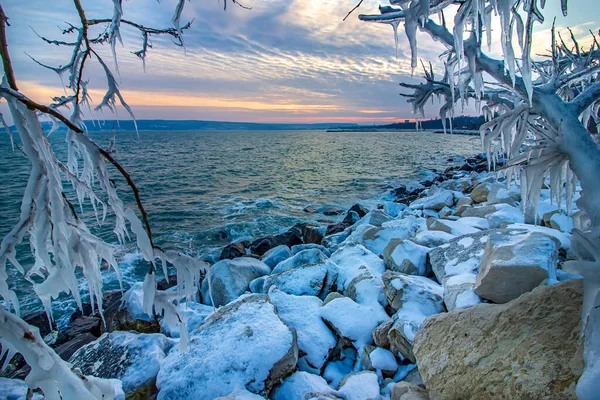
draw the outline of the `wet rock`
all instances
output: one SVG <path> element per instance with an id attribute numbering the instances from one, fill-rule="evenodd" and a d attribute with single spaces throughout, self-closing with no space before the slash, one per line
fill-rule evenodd
<path id="1" fill-rule="evenodd" d="M 94 341 L 99 337 L 95 336 L 88 332 L 84 332 L 75 337 L 72 338 L 68 341 L 63 343 L 55 348 L 56 353 L 60 356 L 63 360 L 68 361 L 72 356 L 75 352 L 85 345 Z"/>
<path id="2" fill-rule="evenodd" d="M 249 242 L 240 242 L 234 243 L 228 245 L 224 247 L 219 258 L 219 260 L 229 259 L 233 259 L 237 258 L 242 257 L 246 254 L 246 247 L 249 247 Z"/>
<path id="3" fill-rule="evenodd" d="M 344 210 L 340 208 L 336 207 L 326 207 L 322 212 L 323 214 L 327 216 L 331 216 L 340 215 L 344 213 Z"/>
<path id="4" fill-rule="evenodd" d="M 261 259 L 263 262 L 271 268 L 273 268 L 280 262 L 292 257 L 292 253 L 289 247 L 285 245 L 280 245 L 269 250 L 265 253 Z"/>

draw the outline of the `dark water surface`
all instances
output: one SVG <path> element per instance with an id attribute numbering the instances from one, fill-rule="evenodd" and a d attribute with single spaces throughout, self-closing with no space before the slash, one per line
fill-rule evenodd
<path id="1" fill-rule="evenodd" d="M 359 199 L 374 205 L 388 189 L 399 183 L 424 178 L 431 169 L 442 170 L 453 163 L 446 160 L 452 156 L 455 163 L 480 151 L 479 137 L 409 132 L 358 132 L 330 133 L 323 131 L 141 131 L 138 138 L 134 131 L 117 134 L 117 157 L 139 187 L 158 244 L 170 248 L 177 248 L 195 256 L 203 256 L 230 242 L 281 232 L 299 221 L 326 222 L 336 219 L 318 214 L 307 214 L 302 209 L 308 205 L 349 207 Z M 21 199 L 29 171 L 29 163 L 18 149 L 12 153 L 8 137 L 0 137 L 0 237 L 4 237 L 18 220 Z M 143 277 L 146 267 L 137 255 L 133 246 L 129 244 L 120 250 L 126 285 Z M 109 221 L 101 226 L 90 225 L 93 232 L 114 243 L 117 239 L 111 234 L 113 225 Z M 59 156 L 65 152 L 64 134 L 54 133 L 49 137 Z M 117 179 L 119 193 L 125 202 L 131 204 L 133 199 L 122 179 Z M 29 309 L 39 306 L 26 290 L 22 290 L 22 307 Z M 102 147 L 107 147 L 113 132 L 91 134 Z M 29 259 L 27 246 L 22 246 L 20 256 L 26 264 Z M 105 278 L 106 287 L 115 287 L 114 276 L 109 274 Z M 22 286 L 15 275 L 13 285 Z"/>

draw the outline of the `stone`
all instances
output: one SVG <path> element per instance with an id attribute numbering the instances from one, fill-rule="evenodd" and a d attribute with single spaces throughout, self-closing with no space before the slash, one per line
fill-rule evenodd
<path id="1" fill-rule="evenodd" d="M 361 360 L 363 367 L 368 370 L 381 371 L 383 377 L 392 377 L 396 372 L 398 368 L 398 365 L 394 355 L 389 350 L 371 345 L 365 345 L 363 348 L 363 353 Z"/>
<path id="2" fill-rule="evenodd" d="M 67 328 L 59 332 L 55 345 L 58 346 L 64 343 L 71 341 L 81 335 L 88 333 L 92 334 L 96 338 L 100 336 L 100 328 L 101 320 L 99 317 L 87 316 L 82 316 L 70 322 Z"/>
<path id="3" fill-rule="evenodd" d="M 382 210 L 376 209 L 371 211 L 362 218 L 358 223 L 363 223 L 381 227 L 385 222 L 392 220 L 392 217 L 390 216 Z"/>
<path id="4" fill-rule="evenodd" d="M 402 380 L 403 382 L 407 382 L 418 386 L 424 388 L 424 383 L 422 378 L 418 370 L 416 367 L 410 371 Z"/>
<path id="5" fill-rule="evenodd" d="M 293 255 L 289 247 L 285 245 L 280 245 L 269 250 L 262 256 L 261 261 L 268 265 L 272 269 L 279 263 L 289 258 Z"/>
<path id="6" fill-rule="evenodd" d="M 457 200 L 456 205 L 457 208 L 461 206 L 471 206 L 473 203 L 473 199 L 472 201 L 471 197 L 462 197 Z"/>
<path id="7" fill-rule="evenodd" d="M 325 227 L 321 227 L 309 225 L 305 225 L 303 231 L 303 236 L 302 236 L 304 244 L 320 244 L 322 240 L 326 234 L 327 228 Z"/>
<path id="8" fill-rule="evenodd" d="M 326 239 L 332 235 L 342 233 L 352 224 L 350 224 L 343 222 L 338 222 L 340 223 L 332 224 L 328 225 L 326 229 L 326 235 L 325 239 Z M 328 247 L 330 247 L 325 244 L 324 245 Z M 322 242 L 323 244 L 323 239 Z"/>
<path id="9" fill-rule="evenodd" d="M 408 275 L 387 270 L 382 277 L 384 288 L 384 292 L 390 307 L 396 312 L 402 308 L 410 307 L 413 311 L 418 310 L 427 316 L 445 311 L 443 304 L 443 290 L 441 286 L 430 279 L 419 276 Z"/>
<path id="10" fill-rule="evenodd" d="M 217 307 L 224 305 L 236 299 L 242 294 L 249 290 L 249 285 L 251 281 L 261 276 L 269 274 L 271 270 L 266 264 L 259 260 L 247 257 L 243 257 L 232 260 L 222 260 L 213 265 L 210 270 L 210 286 L 209 279 L 204 279 L 201 286 L 203 304 L 210 305 L 214 302 L 214 306 Z M 209 294 L 209 288 L 213 291 Z"/>
<path id="11" fill-rule="evenodd" d="M 452 207 L 454 203 L 454 197 L 452 192 L 448 190 L 443 190 L 435 194 L 430 195 L 426 197 L 420 198 L 411 203 L 409 207 L 413 209 L 428 209 L 436 211 L 439 211 L 445 207 Z"/>
<path id="12" fill-rule="evenodd" d="M 290 270 L 291 269 L 307 265 L 313 265 L 321 263 L 327 260 L 327 256 L 318 248 L 312 248 L 298 252 L 290 258 L 287 259 L 279 263 L 273 268 L 272 273 L 275 274 Z"/>
<path id="13" fill-rule="evenodd" d="M 224 247 L 218 260 L 229 259 L 233 259 L 237 258 L 242 257 L 246 254 L 246 245 L 250 244 L 247 242 L 240 242 L 234 243 L 228 245 Z"/>
<path id="14" fill-rule="evenodd" d="M 487 221 L 486 224 L 486 228 L 479 228 L 470 223 L 464 218 L 458 219 L 457 221 L 453 221 L 449 219 L 436 219 L 431 217 L 427 219 L 427 226 L 429 230 L 446 232 L 455 236 L 459 236 L 471 234 L 487 228 Z"/>
<path id="15" fill-rule="evenodd" d="M 164 360 L 166 355 L 177 342 L 161 334 L 141 334 L 130 332 L 116 331 L 109 333 L 105 333 L 99 338 L 76 351 L 69 360 L 74 368 L 79 368 L 84 374 L 106 379 L 120 379 L 123 385 L 123 389 L 127 395 L 133 395 L 137 392 L 145 392 L 154 388 L 156 377 L 160 368 L 160 363 Z"/>
<path id="16" fill-rule="evenodd" d="M 514 207 L 518 204 L 511 196 L 509 190 L 503 185 L 497 183 L 493 183 L 490 188 L 489 192 L 487 196 L 487 204 L 491 205 L 498 204 L 507 204 Z"/>
<path id="17" fill-rule="evenodd" d="M 302 234 L 302 229 L 298 227 L 293 227 L 288 231 L 281 234 L 260 238 L 251 243 L 250 248 L 252 253 L 261 256 L 265 254 L 269 250 L 280 245 L 285 245 L 289 247 L 303 243 Z"/>
<path id="18" fill-rule="evenodd" d="M 191 332 L 188 352 L 171 351 L 162 363 L 157 378 L 158 400 L 194 399 L 209 400 L 227 395 L 242 387 L 251 392 L 269 398 L 272 389 L 295 370 L 298 358 L 298 348 L 295 330 L 286 326 L 277 314 L 276 308 L 269 300 L 267 295 L 253 294 L 241 298 L 219 309 L 200 326 Z"/>
<path id="19" fill-rule="evenodd" d="M 323 301 L 323 306 L 327 304 L 333 300 L 337 298 L 341 298 L 346 297 L 341 294 L 337 292 L 330 292 Z"/>
<path id="20" fill-rule="evenodd" d="M 362 371 L 358 372 L 354 372 L 348 375 L 341 381 L 338 389 L 339 397 L 348 400 L 356 400 L 377 399 L 380 395 L 380 389 L 377 376 L 374 372 L 368 371 Z"/>
<path id="21" fill-rule="evenodd" d="M 348 213 L 352 212 L 356 212 L 358 214 L 359 218 L 363 218 L 369 211 L 369 210 L 358 203 L 355 203 L 348 211 Z"/>
<path id="22" fill-rule="evenodd" d="M 153 317 L 146 314 L 143 310 L 143 286 L 142 282 L 138 282 L 123 294 L 119 291 L 110 297 L 110 301 L 104 303 L 104 316 L 105 324 L 99 324 L 101 333 L 117 331 L 135 331 L 141 333 L 156 333 L 160 332 L 160 326 L 157 320 Z M 105 300 L 108 298 L 105 293 Z"/>
<path id="23" fill-rule="evenodd" d="M 331 216 L 340 215 L 344 213 L 344 210 L 338 207 L 326 207 L 322 212 L 323 214 L 327 216 Z"/>
<path id="24" fill-rule="evenodd" d="M 386 267 L 390 270 L 407 274 L 425 276 L 427 272 L 426 263 L 428 254 L 430 249 L 415 243 L 409 240 L 397 239 L 392 239 L 383 251 L 383 257 Z"/>
<path id="25" fill-rule="evenodd" d="M 383 348 L 388 349 L 390 348 L 389 331 L 392 327 L 393 321 L 392 319 L 388 319 L 376 327 L 372 332 L 373 340 L 376 345 Z"/>
<path id="26" fill-rule="evenodd" d="M 350 226 L 358 222 L 361 218 L 361 216 L 356 211 L 350 210 L 345 217 L 342 222 L 344 224 L 347 226 Z"/>
<path id="27" fill-rule="evenodd" d="M 582 280 L 573 279 L 550 286 L 539 287 L 508 303 L 502 304 L 480 304 L 465 310 L 458 310 L 429 317 L 421 326 L 415 338 L 414 349 L 420 372 L 431 398 L 477 399 L 482 400 L 503 398 L 518 399 L 576 399 L 575 387 L 583 368 L 582 356 L 578 343 L 581 323 L 582 291 Z"/>
<path id="28" fill-rule="evenodd" d="M 226 396 L 216 398 L 215 400 L 264 400 L 266 399 L 262 396 L 255 394 L 244 389 L 240 389 L 242 390 L 237 390 L 234 392 Z"/>
<path id="29" fill-rule="evenodd" d="M 497 207 L 493 205 L 487 205 L 485 206 L 476 206 L 467 208 L 461 213 L 460 217 L 474 217 L 485 218 L 489 215 L 497 211 Z"/>
<path id="30" fill-rule="evenodd" d="M 514 207 L 507 204 L 499 204 L 496 211 L 486 216 L 490 228 L 500 228 L 503 223 L 524 223 L 524 216 L 522 212 L 519 208 Z"/>
<path id="31" fill-rule="evenodd" d="M 99 337 L 95 336 L 88 332 L 84 332 L 72 338 L 68 341 L 63 343 L 55 348 L 55 351 L 63 360 L 68 361 L 75 352 L 85 345 L 94 341 Z"/>
<path id="32" fill-rule="evenodd" d="M 309 264 L 294 268 L 278 273 L 266 276 L 263 285 L 263 293 L 268 292 L 269 288 L 273 286 L 289 294 L 319 296 L 324 299 L 330 291 L 335 291 L 335 285 L 337 278 L 337 265 L 328 260 L 314 264 Z"/>
<path id="33" fill-rule="evenodd" d="M 426 390 L 414 384 L 407 382 L 402 381 L 395 384 L 392 390 L 391 400 L 429 400 L 429 396 Z"/>
<path id="34" fill-rule="evenodd" d="M 446 244 L 451 240 L 456 237 L 449 233 L 441 231 L 420 230 L 411 240 L 420 245 L 425 247 L 434 248 Z"/>
<path id="35" fill-rule="evenodd" d="M 314 249 L 318 249 L 319 250 L 329 258 L 331 254 L 329 250 L 324 246 L 319 244 L 309 243 L 307 244 L 296 245 L 291 248 L 291 254 L 294 255 L 304 250 Z"/>
<path id="36" fill-rule="evenodd" d="M 559 245 L 556 239 L 537 232 L 509 235 L 497 232 L 492 232 L 489 237 L 481 262 L 475 285 L 475 292 L 482 298 L 498 303 L 505 303 L 518 297 L 534 288 L 547 278 L 556 281 L 556 267 Z"/>
<path id="37" fill-rule="evenodd" d="M 422 226 L 423 219 L 418 219 L 414 218 L 406 218 L 398 220 L 394 220 L 384 223 L 382 227 L 376 227 L 369 225 L 362 225 L 349 236 L 344 243 L 359 243 L 374 253 L 379 256 L 392 239 L 408 239 L 414 236 L 419 228 Z"/>
<path id="38" fill-rule="evenodd" d="M 451 215 L 452 215 L 452 211 L 449 207 L 445 207 L 440 210 L 438 214 L 440 218 L 445 218 Z"/>
<path id="39" fill-rule="evenodd" d="M 470 198 L 476 203 L 481 203 L 487 201 L 487 197 L 490 190 L 491 185 L 487 183 L 478 183 L 480 184 L 476 185 L 470 195 Z"/>
<path id="40" fill-rule="evenodd" d="M 464 205 L 457 206 L 451 215 L 461 217 L 467 209 L 472 208 L 472 206 L 463 204 Z"/>
<path id="41" fill-rule="evenodd" d="M 474 290 L 477 275 L 467 273 L 459 275 L 455 275 L 445 279 L 444 286 L 444 303 L 448 311 L 451 311 L 456 308 L 467 308 L 479 304 L 481 300 Z"/>

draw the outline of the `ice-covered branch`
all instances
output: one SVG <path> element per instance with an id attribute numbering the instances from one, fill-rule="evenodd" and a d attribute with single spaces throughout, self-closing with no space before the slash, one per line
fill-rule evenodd
<path id="1" fill-rule="evenodd" d="M 591 106 L 595 103 L 600 102 L 600 80 L 587 88 L 571 101 L 570 103 L 574 108 L 576 114 L 578 115 L 582 113 Z"/>

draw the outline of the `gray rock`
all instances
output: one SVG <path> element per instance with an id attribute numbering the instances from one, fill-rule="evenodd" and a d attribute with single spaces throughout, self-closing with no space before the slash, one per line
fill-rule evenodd
<path id="1" fill-rule="evenodd" d="M 481 183 L 477 185 L 476 185 L 470 195 L 470 198 L 476 203 L 481 203 L 486 201 L 490 188 L 491 185 L 487 183 Z"/>
<path id="2" fill-rule="evenodd" d="M 236 299 L 242 294 L 249 290 L 249 285 L 251 281 L 260 276 L 269 274 L 271 270 L 266 264 L 259 260 L 248 257 L 245 257 L 232 260 L 223 260 L 218 262 L 211 267 L 210 277 L 212 289 L 212 301 L 214 301 L 214 306 L 217 307 L 224 305 Z M 207 305 L 211 305 L 211 297 L 209 293 L 209 284 L 208 279 L 204 279 L 201 288 L 203 303 Z"/>
<path id="3" fill-rule="evenodd" d="M 474 217 L 485 218 L 489 215 L 497 211 L 497 207 L 492 205 L 488 205 L 484 206 L 480 206 L 465 208 L 463 212 L 459 215 L 462 217 Z"/>
<path id="4" fill-rule="evenodd" d="M 63 360 L 68 361 L 75 352 L 85 345 L 94 341 L 98 338 L 97 337 L 88 332 L 84 332 L 64 343 L 55 348 L 55 351 Z"/>
<path id="5" fill-rule="evenodd" d="M 378 346 L 386 349 L 390 349 L 390 345 L 389 332 L 392 326 L 394 321 L 390 319 L 383 322 L 375 328 L 372 332 L 374 343 Z"/>
<path id="6" fill-rule="evenodd" d="M 495 232 L 490 234 L 475 285 L 475 291 L 481 297 L 497 303 L 504 303 L 514 299 L 538 286 L 544 279 L 549 278 L 556 280 L 556 267 L 559 244 L 557 240 L 541 233 L 535 232 L 520 234 L 506 234 Z"/>
<path id="7" fill-rule="evenodd" d="M 323 306 L 327 304 L 333 300 L 337 298 L 341 298 L 346 297 L 341 294 L 337 292 L 330 292 L 323 301 Z"/>
<path id="8" fill-rule="evenodd" d="M 414 349 L 420 373 L 432 398 L 472 399 L 483 400 L 504 398 L 517 399 L 576 399 L 575 387 L 583 368 L 583 359 L 578 342 L 581 324 L 582 280 L 570 280 L 550 286 L 539 287 L 506 304 L 480 304 L 471 308 L 437 315 L 427 318 L 420 328 L 415 338 Z"/>
<path id="9" fill-rule="evenodd" d="M 403 381 L 395 384 L 392 390 L 391 400 L 429 400 L 429 396 L 426 390 L 414 384 L 407 382 Z"/>
<path id="10" fill-rule="evenodd" d="M 293 255 L 288 246 L 284 245 L 280 245 L 271 249 L 265 253 L 261 259 L 263 262 L 271 268 L 273 268 L 279 263 L 289 258 Z"/>

